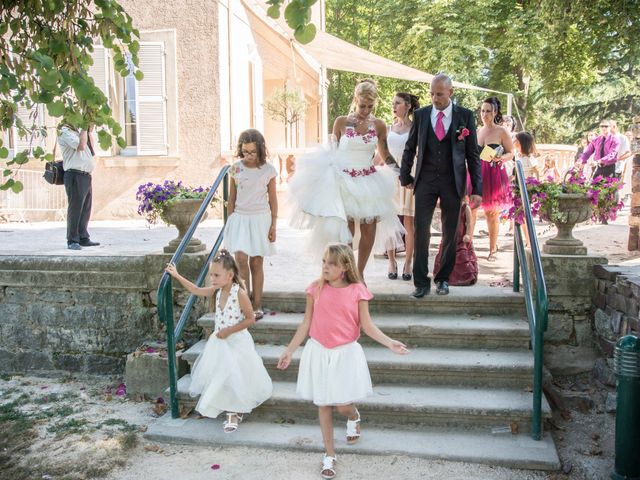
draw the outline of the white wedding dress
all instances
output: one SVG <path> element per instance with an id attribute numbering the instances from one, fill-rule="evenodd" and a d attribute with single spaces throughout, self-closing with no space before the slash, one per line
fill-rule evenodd
<path id="1" fill-rule="evenodd" d="M 327 244 L 335 242 L 351 243 L 353 239 L 348 227 L 348 221 L 352 220 L 358 223 L 377 223 L 375 250 L 385 250 L 401 246 L 404 229 L 396 216 L 397 208 L 395 203 L 397 172 L 386 166 L 375 166 L 373 162 L 377 141 L 376 128 L 371 124 L 365 134 L 360 134 L 352 127 L 347 127 L 338 144 L 301 157 L 296 161 L 296 172 L 289 185 L 290 200 L 292 207 L 290 224 L 296 228 L 312 229 L 306 246 L 313 254 L 322 255 Z"/>

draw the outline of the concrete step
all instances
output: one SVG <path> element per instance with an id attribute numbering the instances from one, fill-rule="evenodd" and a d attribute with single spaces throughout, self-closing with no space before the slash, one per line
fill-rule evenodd
<path id="1" fill-rule="evenodd" d="M 346 445 L 343 427 L 336 422 L 335 438 L 338 457 L 344 453 L 380 455 L 406 455 L 428 459 L 469 462 L 515 468 L 543 470 L 556 470 L 561 467 L 553 440 L 547 433 L 541 441 L 532 440 L 527 433 L 494 435 L 486 431 L 456 431 L 426 428 L 412 430 L 404 429 L 380 429 L 364 421 L 362 425 L 362 436 L 356 445 Z M 245 420 L 234 434 L 225 434 L 222 429 L 223 415 L 216 419 L 200 419 L 195 414 L 185 419 L 173 419 L 167 414 L 150 424 L 144 436 L 147 440 L 170 443 L 204 445 L 215 447 L 222 445 L 266 448 L 280 451 L 284 449 L 314 452 L 318 452 L 318 463 L 324 450 L 319 426 L 315 424 L 279 424 L 257 420 L 253 415 L 245 416 Z"/>
<path id="2" fill-rule="evenodd" d="M 510 387 L 524 389 L 531 385 L 533 372 L 533 357 L 530 351 L 513 351 L 425 348 L 414 349 L 408 356 L 400 356 L 381 346 L 367 345 L 364 347 L 373 383 L 420 385 L 424 386 L 441 385 L 492 386 L 498 388 Z M 255 346 L 272 379 L 278 381 L 296 381 L 301 348 L 295 352 L 292 364 L 288 369 L 283 371 L 276 368 L 278 358 L 284 350 L 284 346 L 267 344 Z M 181 355 L 183 359 L 192 364 L 204 348 L 206 341 L 202 340 Z"/>
<path id="3" fill-rule="evenodd" d="M 447 313 L 400 314 L 386 313 L 374 314 L 374 320 L 377 326 L 388 335 L 406 343 L 410 348 L 421 347 L 461 347 L 474 349 L 491 348 L 518 349 L 527 349 L 529 345 L 529 326 L 522 316 L 501 316 L 494 313 L 466 315 L 455 312 L 457 314 Z M 268 315 L 251 327 L 252 336 L 256 342 L 287 345 L 303 318 L 303 313 L 277 313 L 273 315 Z M 214 313 L 204 315 L 197 321 L 200 326 L 212 329 L 214 324 Z M 375 343 L 364 334 L 360 341 L 364 344 Z"/>
<path id="4" fill-rule="evenodd" d="M 454 387 L 434 387 L 386 385 L 376 385 L 372 396 L 358 403 L 358 408 L 363 419 L 372 425 L 383 427 L 402 427 L 416 425 L 455 428 L 485 428 L 508 426 L 512 422 L 518 423 L 519 431 L 525 432 L 531 430 L 532 394 L 525 391 Z M 311 402 L 300 399 L 297 394 L 295 382 L 273 382 L 274 388 L 272 397 L 252 412 L 252 417 L 270 420 L 279 419 L 292 419 L 297 422 L 317 422 L 317 409 Z M 190 375 L 186 375 L 177 382 L 180 401 L 186 404 L 194 404 L 198 400 L 189 396 Z M 547 401 L 543 398 L 543 417 L 550 417 L 550 408 Z"/>
<path id="5" fill-rule="evenodd" d="M 432 293 L 420 299 L 413 299 L 409 294 L 413 289 L 408 284 L 406 294 L 376 294 L 369 304 L 372 313 L 400 313 L 404 314 L 419 313 L 442 313 L 449 314 L 453 312 L 460 314 L 513 314 L 521 316 L 525 315 L 524 299 L 522 293 L 517 293 L 507 290 L 500 290 L 487 287 L 452 287 L 451 293 L 445 296 L 435 295 L 435 289 L 432 289 Z M 263 299 L 263 305 L 275 311 L 284 312 L 304 312 L 306 297 L 303 292 L 272 292 L 264 292 Z"/>

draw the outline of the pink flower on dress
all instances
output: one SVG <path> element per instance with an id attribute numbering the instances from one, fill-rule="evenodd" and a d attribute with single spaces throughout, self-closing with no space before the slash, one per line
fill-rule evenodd
<path id="1" fill-rule="evenodd" d="M 345 169 L 342 171 L 348 174 L 353 178 L 360 176 L 367 176 L 376 173 L 376 167 L 372 165 L 371 167 L 362 169 L 361 170 L 351 169 L 352 170 Z"/>

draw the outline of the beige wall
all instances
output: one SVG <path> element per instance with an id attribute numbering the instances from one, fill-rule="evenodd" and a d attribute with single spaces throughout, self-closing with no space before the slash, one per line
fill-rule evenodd
<path id="1" fill-rule="evenodd" d="M 218 42 L 218 3 L 211 0 L 176 0 L 169 2 L 162 0 L 121 0 L 122 7 L 132 16 L 134 26 L 140 30 L 142 40 L 164 40 L 166 45 L 165 69 L 166 73 L 169 155 L 165 157 L 108 157 L 100 159 L 94 177 L 94 198 L 93 219 L 136 216 L 137 203 L 135 199 L 135 193 L 140 183 L 151 181 L 158 182 L 165 179 L 179 179 L 190 185 L 211 184 L 214 173 L 213 164 L 220 150 L 218 130 L 220 125 L 219 107 Z M 175 45 L 171 45 L 171 37 L 175 37 Z"/>

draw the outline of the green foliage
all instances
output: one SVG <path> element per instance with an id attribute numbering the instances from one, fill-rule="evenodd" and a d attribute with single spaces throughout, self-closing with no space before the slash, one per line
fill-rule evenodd
<path id="1" fill-rule="evenodd" d="M 306 44 L 310 42 L 315 38 L 316 32 L 316 26 L 311 23 L 311 7 L 318 0 L 290 0 L 284 10 L 284 17 L 289 27 L 293 29 L 296 40 L 302 44 Z M 281 14 L 280 9 L 285 0 L 269 0 L 266 2 L 269 6 L 267 13 L 271 18 L 279 18 Z"/>
<path id="2" fill-rule="evenodd" d="M 125 54 L 129 54 L 133 65 L 138 66 L 139 32 L 133 27 L 132 20 L 116 0 L 89 0 L 67 1 L 57 0 L 35 1 L 3 0 L 0 12 L 0 124 L 0 130 L 7 130 L 15 126 L 19 137 L 29 140 L 32 145 L 36 136 L 46 136 L 46 130 L 37 127 L 37 109 L 27 125 L 16 116 L 18 106 L 28 111 L 35 105 L 43 103 L 49 115 L 79 128 L 87 129 L 90 123 L 97 126 L 101 146 L 107 149 L 111 144 L 113 136 L 118 137 L 122 129 L 113 118 L 105 96 L 88 73 L 92 60 L 93 43 L 99 42 L 112 51 L 115 70 L 123 76 L 128 75 L 130 66 L 125 60 Z M 37 159 L 45 159 L 46 153 L 41 148 L 19 152 L 5 164 L 12 170 L 27 162 L 30 156 Z M 21 183 L 16 181 L 7 187 L 12 178 L 7 178 L 0 188 L 21 190 Z M 135 68 L 136 79 L 142 78 L 142 73 Z M 0 158 L 7 158 L 4 150 L 0 150 Z M 124 143 L 124 139 L 118 138 L 118 144 Z"/>
<path id="3" fill-rule="evenodd" d="M 573 143 L 604 116 L 612 117 L 624 125 L 640 112 L 640 84 L 636 72 L 640 64 L 640 2 L 633 0 L 595 0 L 590 2 L 570 0 L 410 0 L 391 2 L 383 0 L 327 0 L 326 26 L 329 32 L 361 47 L 396 61 L 430 73 L 447 72 L 454 80 L 514 94 L 517 111 L 527 130 L 532 131 L 539 143 Z M 344 114 L 350 104 L 355 81 L 364 75 L 330 71 L 329 76 L 330 118 Z M 394 90 L 407 90 L 420 96 L 423 103 L 429 103 L 428 89 L 423 85 L 389 79 L 377 79 L 381 99 L 390 101 Z M 470 90 L 456 89 L 457 103 L 476 110 L 482 98 L 493 94 Z M 383 102 L 376 114 L 388 121 L 388 111 Z"/>

